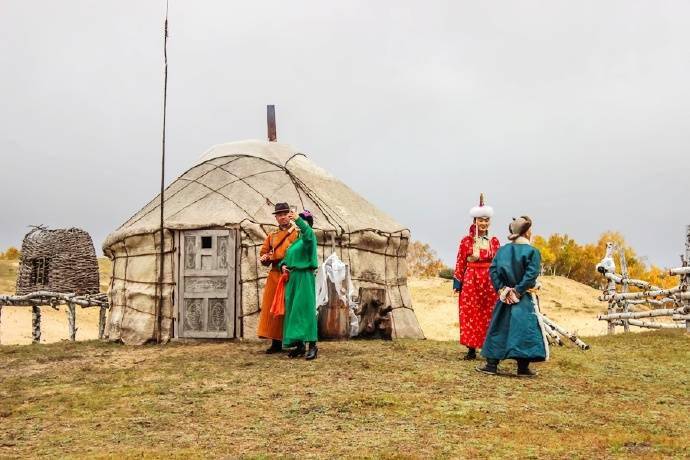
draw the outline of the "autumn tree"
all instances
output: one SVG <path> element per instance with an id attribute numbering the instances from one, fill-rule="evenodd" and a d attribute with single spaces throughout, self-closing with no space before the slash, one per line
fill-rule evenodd
<path id="1" fill-rule="evenodd" d="M 667 275 L 665 270 L 653 265 L 648 267 L 645 262 L 625 240 L 619 232 L 608 231 L 602 234 L 596 243 L 580 245 L 566 234 L 554 234 L 546 238 L 537 235 L 533 240 L 534 245 L 542 254 L 543 273 L 547 275 L 562 276 L 569 278 L 596 288 L 602 287 L 605 282 L 604 278 L 595 270 L 595 266 L 605 255 L 607 242 L 613 242 L 617 248 L 622 248 L 628 267 L 628 273 L 631 278 L 641 279 L 661 287 L 670 287 L 675 285 L 678 281 Z M 617 265 L 617 272 L 621 272 L 619 253 L 614 258 Z"/>
<path id="2" fill-rule="evenodd" d="M 407 261 L 409 274 L 413 276 L 427 277 L 438 276 L 441 271 L 446 268 L 442 261 L 438 257 L 436 252 L 431 248 L 429 244 L 422 243 L 418 241 L 411 241 L 408 248 L 407 255 Z"/>
<path id="3" fill-rule="evenodd" d="M 0 259 L 3 260 L 19 260 L 21 255 L 20 251 L 15 247 L 10 247 L 4 252 L 0 252 Z"/>

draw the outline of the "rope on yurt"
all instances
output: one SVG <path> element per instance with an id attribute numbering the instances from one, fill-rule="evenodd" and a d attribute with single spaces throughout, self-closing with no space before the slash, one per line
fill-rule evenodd
<path id="1" fill-rule="evenodd" d="M 137 213 L 133 215 L 123 224 L 118 228 L 122 228 L 128 225 L 133 225 L 153 212 L 158 208 L 158 204 L 140 216 L 135 220 L 133 220 Z M 222 165 L 216 166 L 200 175 L 196 179 L 198 180 L 219 168 L 221 166 L 226 166 L 231 163 L 240 159 L 240 157 L 235 157 Z M 171 199 L 191 185 L 189 182 L 168 196 L 168 199 Z M 159 197 L 155 197 L 147 203 L 142 209 L 144 209 L 160 199 Z M 177 182 L 174 182 L 164 189 L 167 191 Z M 177 180 L 184 180 L 189 181 L 191 180 L 180 176 Z M 189 168 L 183 175 L 190 171 L 195 168 Z"/>
<path id="2" fill-rule="evenodd" d="M 258 245 L 255 244 L 255 241 L 249 232 L 242 226 L 243 221 L 239 223 L 240 229 L 252 243 L 254 249 L 255 261 L 254 265 L 255 271 L 257 278 L 255 284 L 257 303 L 257 310 L 251 313 L 244 313 L 244 304 L 243 307 L 243 311 L 241 317 L 247 316 L 256 312 L 256 311 L 260 311 L 261 300 L 259 286 L 259 264 Z M 240 283 L 241 284 L 245 283 L 243 279 Z"/>
<path id="3" fill-rule="evenodd" d="M 253 216 L 245 209 L 233 200 L 219 191 L 219 190 L 223 188 L 228 184 L 225 184 L 217 189 L 214 189 L 194 179 L 185 179 L 194 182 L 211 191 L 198 199 L 184 206 L 168 217 L 172 218 L 184 210 L 200 201 L 213 193 L 215 193 L 224 198 L 228 201 L 234 205 L 248 216 L 248 217 L 253 218 Z"/>
<path id="4" fill-rule="evenodd" d="M 270 199 L 270 198 L 265 195 L 258 190 L 256 188 L 246 181 L 246 179 L 257 175 L 269 172 L 279 172 L 277 171 L 266 171 L 258 173 L 253 174 L 245 177 L 240 177 L 222 167 L 219 168 L 228 174 L 229 174 L 237 179 L 229 184 L 224 185 L 226 186 L 238 182 L 242 182 L 263 198 L 264 198 L 269 206 L 274 204 Z"/>
<path id="5" fill-rule="evenodd" d="M 340 229 L 341 234 L 347 233 L 347 232 L 344 226 L 334 221 L 340 219 L 343 224 L 347 227 L 347 222 L 340 217 L 318 194 L 311 189 L 293 173 L 286 168 L 285 171 L 293 182 L 297 188 L 301 188 L 304 192 L 322 212 L 328 223 L 334 227 Z"/>

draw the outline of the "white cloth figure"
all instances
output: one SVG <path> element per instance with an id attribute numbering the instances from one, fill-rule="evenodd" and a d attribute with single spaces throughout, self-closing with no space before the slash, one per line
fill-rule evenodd
<path id="1" fill-rule="evenodd" d="M 316 289 L 317 309 L 323 305 L 327 305 L 329 301 L 327 280 L 329 279 L 334 285 L 340 299 L 349 307 L 350 329 L 350 337 L 356 336 L 359 331 L 359 318 L 354 312 L 356 305 L 352 299 L 354 294 L 354 290 L 347 265 L 339 259 L 339 258 L 334 252 L 319 266 L 316 278 Z"/>
<path id="2" fill-rule="evenodd" d="M 604 258 L 596 265 L 596 269 L 598 272 L 603 274 L 608 273 L 615 273 L 616 268 L 615 263 L 613 257 L 615 246 L 613 242 L 608 242 L 606 246 L 606 254 Z"/>

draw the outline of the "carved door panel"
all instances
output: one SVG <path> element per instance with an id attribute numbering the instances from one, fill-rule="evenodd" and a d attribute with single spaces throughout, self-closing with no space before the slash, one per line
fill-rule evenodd
<path id="1" fill-rule="evenodd" d="M 181 237 L 181 255 L 179 275 L 179 303 L 178 328 L 180 337 L 193 338 L 235 338 L 236 306 L 236 251 L 237 233 L 233 230 L 195 230 L 182 232 Z"/>

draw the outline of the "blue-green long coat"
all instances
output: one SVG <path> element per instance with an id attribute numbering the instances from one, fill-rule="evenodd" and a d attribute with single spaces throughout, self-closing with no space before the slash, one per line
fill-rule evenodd
<path id="1" fill-rule="evenodd" d="M 500 248 L 494 258 L 489 271 L 493 286 L 498 292 L 505 287 L 513 287 L 520 296 L 519 303 L 511 305 L 498 301 L 494 309 L 491 321 L 481 353 L 486 358 L 501 360 L 506 359 L 525 359 L 531 361 L 544 361 L 548 356 L 548 347 L 533 295 L 528 290 L 535 287 L 541 268 L 541 256 L 537 249 L 526 243 L 511 243 Z"/>
<path id="2" fill-rule="evenodd" d="M 298 218 L 294 221 L 300 230 L 300 237 L 288 249 L 280 266 L 286 266 L 290 271 L 289 279 L 285 287 L 285 315 L 283 325 L 283 345 L 289 347 L 298 342 L 316 342 L 318 337 L 316 309 L 315 271 L 318 267 L 317 246 L 316 237 L 313 230 L 305 220 Z"/>

